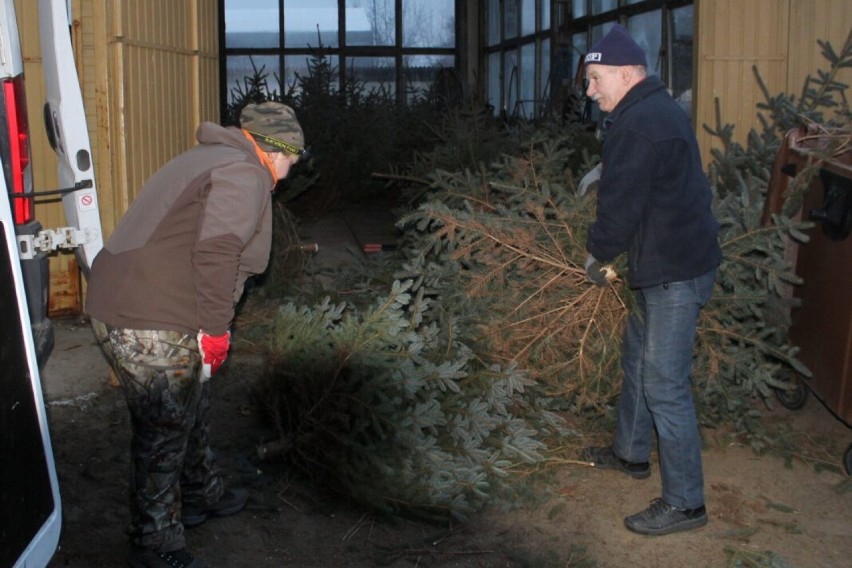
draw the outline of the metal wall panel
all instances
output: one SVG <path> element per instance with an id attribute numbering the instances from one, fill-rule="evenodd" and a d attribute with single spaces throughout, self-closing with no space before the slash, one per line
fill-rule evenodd
<path id="1" fill-rule="evenodd" d="M 110 134 L 123 147 L 125 203 L 132 201 L 141 186 L 150 175 L 171 158 L 195 144 L 195 129 L 201 120 L 218 120 L 218 73 L 217 4 L 215 0 L 196 0 L 181 2 L 170 0 L 127 0 L 122 2 L 108 3 L 107 12 L 111 38 L 108 42 L 108 58 L 115 73 L 109 80 L 110 96 L 110 113 L 119 117 L 121 122 L 113 125 Z M 105 222 L 105 231 L 115 225 Z"/>
<path id="2" fill-rule="evenodd" d="M 196 2 L 196 7 L 193 11 L 194 23 L 191 28 L 196 35 L 195 44 L 199 55 L 195 60 L 197 68 L 194 74 L 196 85 L 197 99 L 199 106 L 197 112 L 198 119 L 218 122 L 220 118 L 219 77 L 219 60 L 218 9 L 216 1 Z"/>
<path id="3" fill-rule="evenodd" d="M 754 74 L 755 67 L 772 94 L 783 92 L 787 85 L 788 33 L 789 21 L 789 0 L 699 0 L 697 4 L 696 95 L 693 100 L 696 106 L 696 128 L 705 163 L 709 163 L 710 149 L 721 148 L 718 138 L 712 137 L 704 131 L 703 125 L 716 126 L 716 102 L 718 98 L 722 124 L 734 124 L 737 141 L 744 145 L 749 129 L 757 126 L 756 104 L 764 99 Z"/>
<path id="4" fill-rule="evenodd" d="M 788 92 L 800 94 L 804 83 L 805 77 L 809 75 L 815 76 L 817 69 L 828 70 L 828 64 L 821 54 L 821 49 L 818 44 L 817 40 L 826 40 L 830 42 L 835 52 L 839 52 L 852 30 L 852 0 L 791 0 L 791 24 L 789 44 L 796 47 L 790 50 L 790 67 Z M 847 85 L 852 85 L 852 69 L 846 68 L 839 73 L 838 80 Z"/>
<path id="5" fill-rule="evenodd" d="M 783 93 L 792 94 L 798 101 L 806 76 L 815 74 L 817 69 L 827 69 L 827 62 L 821 55 L 817 40 L 829 41 L 837 52 L 841 49 L 852 27 L 852 2 L 846 0 L 696 0 L 696 95 L 694 99 L 696 111 L 696 129 L 705 163 L 710 163 L 711 148 L 722 148 L 717 138 L 704 132 L 703 124 L 716 126 L 716 102 L 718 98 L 722 124 L 735 124 L 735 140 L 745 146 L 751 128 L 760 129 L 757 104 L 764 101 L 753 68 L 757 70 L 772 96 Z M 848 85 L 852 78 L 852 70 L 847 69 L 840 75 Z"/>
<path id="6" fill-rule="evenodd" d="M 192 37 L 183 3 L 166 0 L 139 0 L 116 3 L 114 56 L 122 59 L 123 75 L 117 80 L 121 83 L 124 121 L 123 126 L 126 149 L 130 197 L 134 197 L 145 180 L 158 168 L 192 143 L 195 103 L 192 91 L 191 67 L 194 54 L 190 41 Z"/>

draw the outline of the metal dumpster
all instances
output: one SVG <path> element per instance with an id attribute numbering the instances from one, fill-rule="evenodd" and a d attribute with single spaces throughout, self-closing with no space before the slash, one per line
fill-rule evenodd
<path id="1" fill-rule="evenodd" d="M 817 223 L 808 233 L 811 240 L 794 251 L 796 271 L 804 280 L 803 285 L 794 288 L 794 294 L 802 303 L 792 311 L 792 323 L 789 334 L 791 342 L 801 348 L 798 358 L 813 372 L 812 378 L 805 383 L 816 396 L 848 426 L 852 426 L 852 233 L 852 151 L 848 144 L 850 133 L 846 131 L 828 131 L 817 126 L 792 130 L 786 135 L 775 161 L 762 221 L 770 224 L 772 214 L 780 211 L 789 180 L 804 168 L 810 166 L 820 168 L 804 198 L 801 216 Z M 845 453 L 844 464 L 848 474 L 852 475 L 852 444 Z M 846 146 L 836 149 L 838 136 L 846 139 Z"/>

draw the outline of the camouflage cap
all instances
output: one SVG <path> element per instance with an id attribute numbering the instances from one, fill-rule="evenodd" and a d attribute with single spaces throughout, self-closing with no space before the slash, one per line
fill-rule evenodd
<path id="1" fill-rule="evenodd" d="M 273 102 L 266 102 L 259 104 L 250 104 L 243 108 L 240 115 L 241 127 L 253 135 L 254 139 L 264 151 L 273 152 L 287 152 L 300 155 L 304 149 L 304 134 L 292 108 L 281 103 Z"/>

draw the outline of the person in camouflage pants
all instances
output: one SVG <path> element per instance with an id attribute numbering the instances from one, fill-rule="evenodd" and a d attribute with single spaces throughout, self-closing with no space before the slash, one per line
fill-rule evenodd
<path id="1" fill-rule="evenodd" d="M 132 419 L 129 532 L 131 551 L 127 561 L 134 568 L 200 568 L 203 563 L 187 549 L 184 531 L 211 518 L 235 514 L 246 506 L 248 490 L 225 487 L 209 443 L 210 384 L 228 355 L 235 307 L 242 295 L 247 279 L 266 270 L 271 250 L 273 190 L 305 153 L 303 133 L 292 108 L 277 102 L 247 105 L 240 114 L 241 127 L 225 127 L 207 122 L 198 126 L 198 144 L 164 164 L 145 184 L 94 261 L 89 275 L 86 308 L 95 334 L 122 387 Z"/>
<path id="2" fill-rule="evenodd" d="M 171 331 L 133 330 L 112 327 L 93 319 L 92 326 L 99 343 L 116 373 L 131 414 L 135 435 L 132 441 L 132 478 L 130 531 L 132 540 L 141 547 L 158 548 L 164 544 L 183 545 L 184 526 L 181 522 L 181 505 L 217 503 L 225 492 L 222 480 L 214 465 L 213 454 L 208 442 L 210 383 L 196 380 L 201 362 L 195 335 Z"/>

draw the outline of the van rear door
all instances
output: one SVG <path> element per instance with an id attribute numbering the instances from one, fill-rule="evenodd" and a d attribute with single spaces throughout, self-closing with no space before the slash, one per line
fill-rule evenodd
<path id="1" fill-rule="evenodd" d="M 49 140 L 58 157 L 60 187 L 75 189 L 62 197 L 67 223 L 86 235 L 85 241 L 75 250 L 81 271 L 87 276 L 92 261 L 103 245 L 99 210 L 87 122 L 70 38 L 68 9 L 65 0 L 38 0 L 41 49 L 47 95 L 44 111 L 45 124 Z"/>
<path id="2" fill-rule="evenodd" d="M 40 380 L 17 244 L 14 220 L 8 199 L 0 199 L 0 318 L 0 460 L 0 566 L 9 566 L 33 568 L 46 566 L 56 550 L 61 527 L 61 505 Z M 6 190 L 5 178 L 0 175 L 0 188 Z"/>

